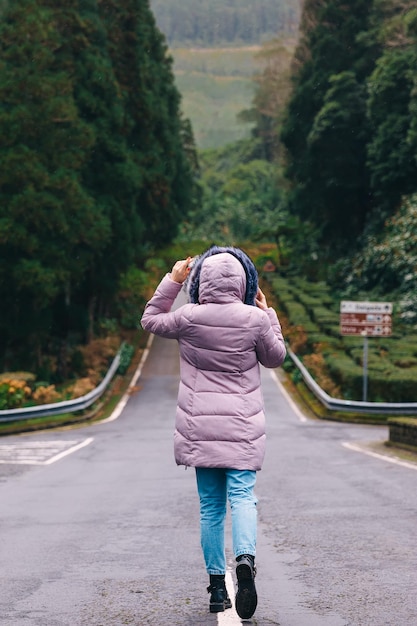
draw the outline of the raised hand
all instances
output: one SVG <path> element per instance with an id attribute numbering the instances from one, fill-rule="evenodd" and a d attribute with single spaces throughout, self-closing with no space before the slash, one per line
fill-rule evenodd
<path id="1" fill-rule="evenodd" d="M 268 307 L 265 295 L 264 294 L 258 286 L 258 291 L 255 300 L 256 306 L 265 311 Z"/>
<path id="2" fill-rule="evenodd" d="M 174 265 L 171 271 L 171 278 L 176 282 L 182 284 L 186 279 L 190 270 L 189 263 L 191 260 L 190 256 L 183 260 L 178 260 Z"/>

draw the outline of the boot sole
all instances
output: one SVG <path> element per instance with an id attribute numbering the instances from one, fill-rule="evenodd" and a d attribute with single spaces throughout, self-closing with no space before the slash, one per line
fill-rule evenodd
<path id="1" fill-rule="evenodd" d="M 240 563 L 236 569 L 236 574 L 238 582 L 238 591 L 236 595 L 236 610 L 239 616 L 243 619 L 249 619 L 255 612 L 257 605 L 257 595 L 252 568 L 246 563 Z"/>

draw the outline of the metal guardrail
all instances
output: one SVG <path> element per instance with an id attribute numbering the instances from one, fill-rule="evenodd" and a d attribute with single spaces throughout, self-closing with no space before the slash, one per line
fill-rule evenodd
<path id="1" fill-rule="evenodd" d="M 329 410 L 373 414 L 398 415 L 417 415 L 417 403 L 396 403 L 351 401 L 334 398 L 328 395 L 316 382 L 298 357 L 287 347 L 287 353 L 300 372 L 306 385 L 319 401 Z M 116 373 L 120 363 L 120 350 L 102 381 L 97 387 L 85 395 L 75 399 L 60 402 L 9 410 L 0 410 L 0 423 L 4 423 L 28 419 L 36 417 L 44 417 L 76 412 L 87 408 L 101 397 Z"/>
<path id="2" fill-rule="evenodd" d="M 76 412 L 87 408 L 102 396 L 104 392 L 116 373 L 120 363 L 120 350 L 119 350 L 105 376 L 99 385 L 88 393 L 81 397 L 70 400 L 30 407 L 7 410 L 0 410 L 0 423 L 13 422 L 38 417 L 44 417 Z"/>
<path id="3" fill-rule="evenodd" d="M 300 360 L 287 346 L 287 353 L 300 372 L 305 383 L 310 390 L 321 403 L 327 408 L 334 411 L 356 412 L 366 414 L 375 414 L 391 416 L 398 415 L 417 415 L 417 402 L 397 403 L 353 401 L 339 399 L 329 396 L 317 383 Z"/>

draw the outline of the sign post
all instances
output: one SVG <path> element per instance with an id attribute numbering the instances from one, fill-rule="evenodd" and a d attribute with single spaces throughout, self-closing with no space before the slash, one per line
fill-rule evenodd
<path id="1" fill-rule="evenodd" d="M 392 302 L 345 301 L 341 301 L 340 310 L 340 331 L 342 336 L 363 336 L 364 340 L 363 351 L 363 401 L 367 401 L 368 381 L 368 337 L 392 336 Z"/>
<path id="2" fill-rule="evenodd" d="M 363 354 L 363 401 L 366 402 L 367 400 L 368 378 L 368 337 L 365 333 L 364 337 Z"/>

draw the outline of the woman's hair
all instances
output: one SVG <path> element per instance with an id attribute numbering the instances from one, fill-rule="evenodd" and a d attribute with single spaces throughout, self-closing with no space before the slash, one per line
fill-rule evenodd
<path id="1" fill-rule="evenodd" d="M 222 247 L 214 245 L 197 257 L 194 262 L 190 274 L 188 282 L 188 292 L 191 303 L 199 303 L 199 297 L 200 275 L 202 264 L 206 258 L 221 253 L 228 253 L 234 256 L 242 265 L 245 271 L 246 277 L 246 288 L 244 302 L 246 304 L 255 306 L 255 300 L 258 289 L 258 275 L 254 264 L 248 255 L 241 249 L 233 247 Z"/>

